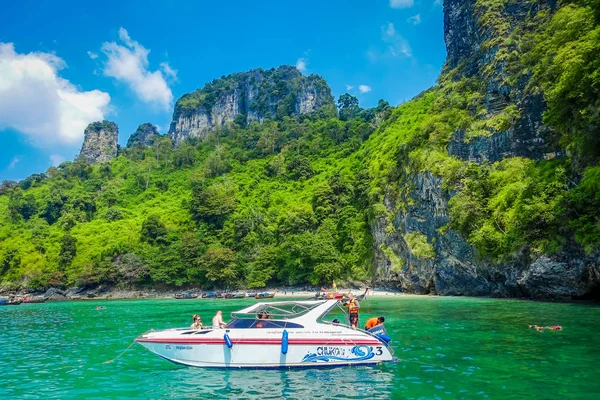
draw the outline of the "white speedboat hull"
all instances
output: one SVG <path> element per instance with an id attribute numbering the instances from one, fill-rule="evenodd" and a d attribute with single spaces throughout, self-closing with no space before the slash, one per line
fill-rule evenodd
<path id="1" fill-rule="evenodd" d="M 393 352 L 386 342 L 377 336 L 361 330 L 354 330 L 345 325 L 317 322 L 316 319 L 335 305 L 336 301 L 317 301 L 313 302 L 296 302 L 300 306 L 312 307 L 308 313 L 299 313 L 298 317 L 285 320 L 261 320 L 253 319 L 237 320 L 247 328 L 210 329 L 206 330 L 172 329 L 145 333 L 136 339 L 138 343 L 153 353 L 171 362 L 188 366 L 226 368 L 280 368 L 376 364 L 382 362 L 392 360 Z M 285 327 L 267 327 L 278 324 Z"/>
<path id="2" fill-rule="evenodd" d="M 226 343 L 225 339 L 193 338 L 181 340 L 156 340 L 140 338 L 138 342 L 148 350 L 165 359 L 178 364 L 201 367 L 250 368 L 259 367 L 263 368 L 329 366 L 351 365 L 358 364 L 374 364 L 393 359 L 387 347 L 377 340 L 362 339 L 352 342 L 348 340 L 295 340 L 290 337 L 286 355 L 282 351 L 282 339 L 231 339 L 231 349 Z"/>

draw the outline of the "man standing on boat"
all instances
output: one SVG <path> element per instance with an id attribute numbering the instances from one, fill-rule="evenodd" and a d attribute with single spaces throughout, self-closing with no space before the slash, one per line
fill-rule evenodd
<path id="1" fill-rule="evenodd" d="M 352 329 L 356 330 L 359 323 L 359 318 L 358 314 L 359 312 L 360 306 L 359 302 L 354 295 L 350 294 L 350 295 L 349 299 L 347 303 L 350 322 Z"/>

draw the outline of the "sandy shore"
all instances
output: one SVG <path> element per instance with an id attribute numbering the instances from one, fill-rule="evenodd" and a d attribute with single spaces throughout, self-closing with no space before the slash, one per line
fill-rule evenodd
<path id="1" fill-rule="evenodd" d="M 48 300 L 53 301 L 94 300 L 143 299 L 157 299 L 174 298 L 176 293 L 192 293 L 211 292 L 215 293 L 221 291 L 203 291 L 199 289 L 156 291 L 158 290 L 121 290 L 113 288 L 101 287 L 93 289 L 77 289 L 61 290 L 52 288 L 44 293 L 4 293 L 2 297 L 13 297 L 36 296 L 48 298 Z M 314 297 L 316 293 L 320 293 L 319 289 L 305 290 L 295 290 L 294 288 L 278 289 L 274 299 L 291 298 L 308 299 Z M 368 297 L 390 297 L 404 295 L 403 293 L 382 289 L 369 289 Z M 338 289 L 337 291 L 341 293 L 350 293 L 357 295 L 364 293 L 364 289 Z M 231 292 L 275 292 L 275 287 L 270 289 L 252 290 L 239 290 Z"/>

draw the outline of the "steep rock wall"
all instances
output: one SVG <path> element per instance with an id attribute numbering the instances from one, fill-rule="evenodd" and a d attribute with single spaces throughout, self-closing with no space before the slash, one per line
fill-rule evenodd
<path id="1" fill-rule="evenodd" d="M 598 297 L 600 289 L 600 251 L 593 254 L 587 254 L 574 242 L 568 242 L 560 253 L 549 256 L 527 251 L 514 255 L 510 262 L 494 262 L 484 258 L 457 232 L 449 228 L 450 217 L 448 203 L 455 193 L 444 190 L 441 179 L 428 172 L 418 172 L 405 177 L 401 184 L 409 188 L 399 197 L 388 192 L 383 201 L 389 217 L 378 216 L 372 223 L 377 278 L 380 282 L 391 283 L 408 292 L 424 294 L 494 296 L 499 297 L 570 298 Z M 564 156 L 564 151 L 553 141 L 553 133 L 543 122 L 542 117 L 546 107 L 542 94 L 527 90 L 528 77 L 511 81 L 507 63 L 498 61 L 497 55 L 512 45 L 483 20 L 488 6 L 494 2 L 478 0 L 444 0 L 445 38 L 448 56 L 442 79 L 468 79 L 479 84 L 484 106 L 483 118 L 490 118 L 503 112 L 508 107 L 517 107 L 518 116 L 508 129 L 469 139 L 464 130 L 456 129 L 446 149 L 451 156 L 478 164 L 491 163 L 518 156 L 538 160 Z M 495 3 L 495 17 L 501 19 L 507 32 L 520 32 L 531 28 L 531 17 L 541 10 L 557 6 L 551 1 Z M 410 242 L 416 236 L 429 251 L 413 249 Z"/>
<path id="2" fill-rule="evenodd" d="M 107 162 L 111 159 L 117 156 L 118 132 L 118 128 L 116 123 L 108 121 L 90 123 L 84 132 L 84 141 L 80 152 L 80 156 L 90 163 L 100 163 Z"/>
<path id="3" fill-rule="evenodd" d="M 295 116 L 312 113 L 327 105 L 333 105 L 333 99 L 330 88 L 322 78 L 316 75 L 304 76 L 294 67 L 283 66 L 276 69 L 266 70 L 258 69 L 243 73 L 234 74 L 215 80 L 196 92 L 184 95 L 177 101 L 170 129 L 168 134 L 176 144 L 188 138 L 198 138 L 203 139 L 214 129 L 227 126 L 235 122 L 242 125 L 255 121 L 259 122 L 285 116 Z"/>

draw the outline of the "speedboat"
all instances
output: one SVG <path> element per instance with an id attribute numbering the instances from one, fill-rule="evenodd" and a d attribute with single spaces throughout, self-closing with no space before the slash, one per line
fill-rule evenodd
<path id="1" fill-rule="evenodd" d="M 354 330 L 335 316 L 348 316 L 337 300 L 313 300 L 305 301 L 261 302 L 231 314 L 232 320 L 222 329 L 213 329 L 191 330 L 187 328 L 149 331 L 136 338 L 136 342 L 151 352 L 171 362 L 188 366 L 230 368 L 267 368 L 333 366 L 373 364 L 392 360 L 393 352 L 387 336 L 358 329 Z"/>
<path id="2" fill-rule="evenodd" d="M 255 299 L 259 299 L 274 298 L 276 293 L 277 293 L 277 289 L 273 292 L 267 292 L 257 293 L 255 297 Z"/>
<path id="3" fill-rule="evenodd" d="M 22 299 L 22 303 L 26 304 L 39 303 L 44 303 L 49 299 L 45 297 L 26 297 Z"/>
<path id="4" fill-rule="evenodd" d="M 0 299 L 0 306 L 21 305 L 22 301 L 17 299 L 12 298 L 10 299 Z"/>
<path id="5" fill-rule="evenodd" d="M 186 293 L 178 293 L 173 297 L 176 299 L 196 299 L 198 296 L 198 294 Z"/>

